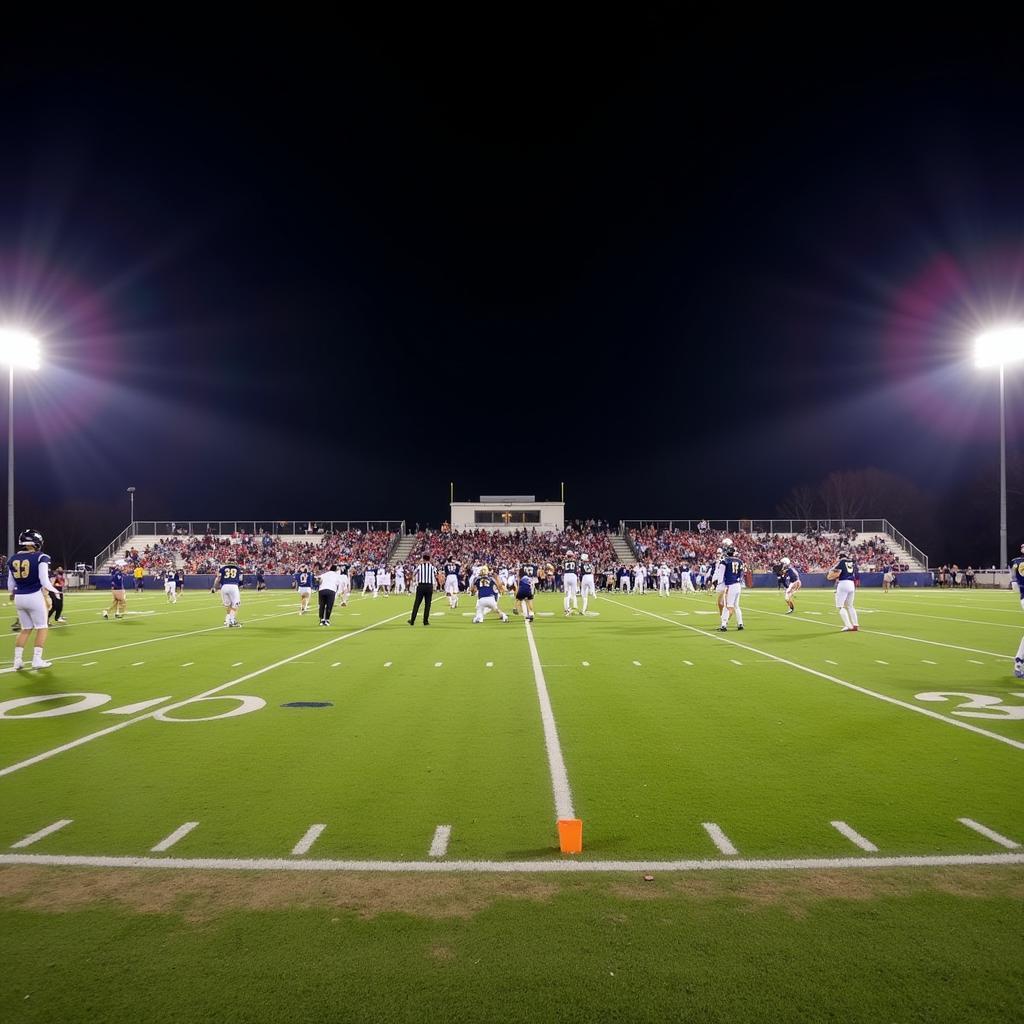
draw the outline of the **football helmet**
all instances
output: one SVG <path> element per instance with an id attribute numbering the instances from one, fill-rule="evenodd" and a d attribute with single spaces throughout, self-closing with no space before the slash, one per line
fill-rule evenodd
<path id="1" fill-rule="evenodd" d="M 19 533 L 18 542 L 20 546 L 33 546 L 37 551 L 42 549 L 43 539 L 41 532 L 35 530 L 27 529 Z"/>
<path id="2" fill-rule="evenodd" d="M 787 567 L 792 563 L 788 557 L 783 557 L 781 560 L 781 564 L 783 567 Z"/>

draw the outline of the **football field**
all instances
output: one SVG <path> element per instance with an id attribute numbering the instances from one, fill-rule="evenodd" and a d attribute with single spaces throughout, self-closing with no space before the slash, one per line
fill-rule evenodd
<path id="1" fill-rule="evenodd" d="M 1024 834 L 1024 682 L 1013 678 L 1013 657 L 1024 628 L 1019 602 L 1006 592 L 859 591 L 860 632 L 841 633 L 831 591 L 802 590 L 792 616 L 775 590 L 743 593 L 745 630 L 719 633 L 713 596 L 600 596 L 585 616 L 564 617 L 560 595 L 541 595 L 535 621 L 471 623 L 473 601 L 464 595 L 454 611 L 438 596 L 429 628 L 408 626 L 409 598 L 352 599 L 328 629 L 297 613 L 297 597 L 290 591 L 244 592 L 240 630 L 225 630 L 219 598 L 193 590 L 169 607 L 162 594 L 129 595 L 127 619 L 102 620 L 106 594 L 72 594 L 65 605 L 68 624 L 50 631 L 48 671 L 11 671 L 12 634 L 3 642 L 0 690 L 0 906 L 21 915 L 36 883 L 57 892 L 63 877 L 157 879 L 202 875 L 205 889 L 230 891 L 240 876 L 256 891 L 262 878 L 374 878 L 374 886 L 441 885 L 448 895 L 473 892 L 481 877 L 539 881 L 587 902 L 587 879 L 618 884 L 654 874 L 653 892 L 666 880 L 723 879 L 722 897 L 763 877 L 800 891 L 801 878 L 885 878 L 884 895 L 910 893 L 926 869 L 948 870 L 993 913 L 1019 918 Z M 554 823 L 559 816 L 583 819 L 583 854 L 561 855 Z M 1012 995 L 1012 963 L 997 962 L 996 1004 Z M 992 923 L 979 927 L 981 947 L 960 958 L 979 983 L 985 936 Z M 961 912 L 943 908 L 928 925 L 953 930 Z M 804 949 L 811 964 L 822 933 Z"/>

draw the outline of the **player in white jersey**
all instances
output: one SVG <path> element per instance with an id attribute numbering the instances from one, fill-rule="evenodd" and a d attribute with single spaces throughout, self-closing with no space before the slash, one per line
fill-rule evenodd
<path id="1" fill-rule="evenodd" d="M 567 551 L 562 566 L 562 579 L 564 595 L 563 602 L 565 615 L 570 616 L 574 611 L 578 611 L 579 564 L 573 551 Z"/>
<path id="2" fill-rule="evenodd" d="M 646 569 L 641 563 L 636 563 L 633 573 L 634 577 L 634 584 L 633 589 L 635 593 L 643 594 L 646 589 Z"/>
<path id="3" fill-rule="evenodd" d="M 442 573 L 444 577 L 444 584 L 443 589 L 451 609 L 455 609 L 458 605 L 459 593 L 459 573 L 461 565 L 454 557 L 450 557 L 442 566 Z"/>
<path id="4" fill-rule="evenodd" d="M 680 588 L 682 593 L 695 593 L 695 590 L 689 564 L 684 563 L 680 568 Z"/>
<path id="5" fill-rule="evenodd" d="M 338 567 L 339 580 L 338 578 L 338 596 L 341 606 L 347 606 L 348 600 L 351 590 L 351 584 L 350 569 L 347 564 L 341 564 Z"/>
<path id="6" fill-rule="evenodd" d="M 587 554 L 581 555 L 581 567 L 580 592 L 582 599 L 582 609 L 584 616 L 587 613 L 589 598 L 596 595 L 596 590 L 594 570 L 594 566 Z"/>
<path id="7" fill-rule="evenodd" d="M 364 576 L 364 586 L 363 591 L 364 599 L 367 592 L 372 593 L 373 599 L 377 597 L 378 586 L 377 581 L 376 571 L 375 567 L 367 566 Z"/>
<path id="8" fill-rule="evenodd" d="M 385 565 L 380 567 L 377 574 L 378 584 L 379 588 L 385 596 L 390 596 L 392 583 L 391 574 L 389 567 Z"/>
<path id="9" fill-rule="evenodd" d="M 175 570 L 169 569 L 164 572 L 164 585 L 165 593 L 168 603 L 175 604 L 177 601 Z"/>
<path id="10" fill-rule="evenodd" d="M 405 571 L 403 565 L 399 564 L 395 567 L 395 594 L 402 594 L 406 593 Z"/>
<path id="11" fill-rule="evenodd" d="M 659 590 L 659 596 L 664 597 L 669 597 L 670 570 L 666 564 L 662 563 L 657 570 L 657 574 Z"/>
<path id="12" fill-rule="evenodd" d="M 716 597 L 719 614 L 721 614 L 725 608 L 726 588 L 724 581 L 724 565 L 722 562 L 723 552 L 722 548 L 718 548 L 716 554 L 716 560 L 711 579 L 711 582 L 715 585 Z"/>
<path id="13" fill-rule="evenodd" d="M 631 587 L 631 576 L 630 571 L 623 565 L 621 574 L 619 577 L 619 588 L 620 592 L 630 593 Z"/>
<path id="14" fill-rule="evenodd" d="M 840 552 L 837 563 L 827 574 L 826 579 L 836 582 L 835 603 L 843 624 L 842 631 L 859 631 L 858 617 L 855 607 L 856 584 L 859 577 L 859 569 L 855 560 L 845 552 Z"/>

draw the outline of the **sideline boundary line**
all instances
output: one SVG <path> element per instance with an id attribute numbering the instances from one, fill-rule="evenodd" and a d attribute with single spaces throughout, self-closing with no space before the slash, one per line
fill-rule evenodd
<path id="1" fill-rule="evenodd" d="M 725 871 L 832 870 L 967 866 L 1007 866 L 1024 864 L 1024 853 L 996 853 L 988 854 L 782 859 L 645 860 L 599 861 L 573 860 L 497 861 L 417 861 L 248 859 L 49 855 L 39 854 L 0 854 L 0 866 L 17 864 L 37 866 L 239 871 L 270 870 L 295 871 L 399 873 L 560 873 Z"/>
<path id="2" fill-rule="evenodd" d="M 758 654 L 776 662 L 885 702 L 995 740 L 1024 751 L 1024 743 L 1002 735 L 909 703 L 850 682 L 780 656 L 722 636 L 717 631 L 711 632 L 645 610 L 644 614 L 700 635 Z M 602 598 L 613 604 L 628 608 L 608 598 Z"/>
<path id="3" fill-rule="evenodd" d="M 529 620 L 524 618 L 524 624 L 526 631 L 541 714 L 556 814 L 557 819 L 576 819 L 573 804 L 571 790 L 558 736 L 557 729 L 547 688 L 537 649 Z"/>
<path id="4" fill-rule="evenodd" d="M 15 764 L 0 769 L 0 777 L 5 776 L 132 725 L 152 718 L 157 714 L 173 710 L 193 701 L 210 697 L 224 690 L 252 679 L 349 638 L 401 617 L 402 612 L 346 634 L 339 636 L 205 691 L 169 705 L 84 736 Z"/>

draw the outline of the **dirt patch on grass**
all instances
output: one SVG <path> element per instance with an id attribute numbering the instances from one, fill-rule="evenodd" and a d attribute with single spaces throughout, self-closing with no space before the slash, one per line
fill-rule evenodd
<path id="1" fill-rule="evenodd" d="M 1024 867 L 963 867 L 909 870 L 765 872 L 708 876 L 662 874 L 649 883 L 641 878 L 561 876 L 469 875 L 191 871 L 43 867 L 14 865 L 0 868 L 0 904 L 57 913 L 111 903 L 138 913 L 174 913 L 191 922 L 205 922 L 231 911 L 306 909 L 344 910 L 367 920 L 392 912 L 433 919 L 470 918 L 504 899 L 546 902 L 563 893 L 569 896 L 593 895 L 627 901 L 728 901 L 744 913 L 772 907 L 800 917 L 823 901 L 869 901 L 936 893 L 971 899 L 1006 899 L 1024 902 Z"/>
<path id="2" fill-rule="evenodd" d="M 0 870 L 0 901 L 28 909 L 55 912 L 79 909 L 102 903 L 115 903 L 140 913 L 175 913 L 193 921 L 204 921 L 233 910 L 276 910 L 300 908 L 343 909 L 367 920 L 386 913 L 402 913 L 425 918 L 469 918 L 505 898 L 546 902 L 559 892 L 558 884 L 530 877 L 504 876 L 428 875 L 329 873 L 189 871 L 166 871 L 11 866 Z"/>

